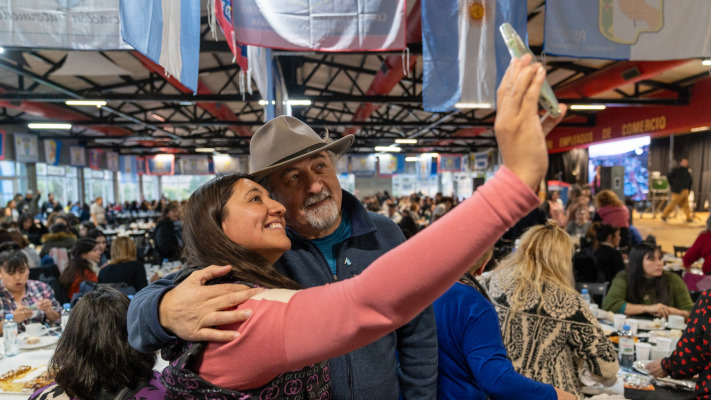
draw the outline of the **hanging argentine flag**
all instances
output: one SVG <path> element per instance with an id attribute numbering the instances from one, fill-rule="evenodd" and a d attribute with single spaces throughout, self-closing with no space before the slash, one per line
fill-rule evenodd
<path id="1" fill-rule="evenodd" d="M 166 75 L 175 77 L 184 85 L 195 92 L 197 88 L 200 38 L 200 0 L 120 0 L 119 7 L 122 38 L 137 50 L 153 61 L 165 68 Z"/>
<path id="2" fill-rule="evenodd" d="M 594 58 L 624 60 L 673 60 L 711 56 L 711 0 L 647 0 L 641 1 L 619 0 L 547 0 L 546 5 L 544 36 L 544 47 L 546 52 L 551 54 L 584 58 Z"/>
<path id="3" fill-rule="evenodd" d="M 507 0 L 422 0 L 423 68 L 423 94 L 424 110 L 431 112 L 446 112 L 456 107 L 463 108 L 495 108 L 496 100 L 496 90 L 511 57 L 497 28 L 503 23 L 508 21 L 527 42 L 527 6 L 525 1 Z"/>

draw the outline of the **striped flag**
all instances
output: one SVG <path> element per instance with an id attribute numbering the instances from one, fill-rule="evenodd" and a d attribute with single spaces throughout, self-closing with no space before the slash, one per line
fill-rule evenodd
<path id="1" fill-rule="evenodd" d="M 340 0 L 316 1 L 252 0 L 240 0 L 233 3 L 233 23 L 238 43 L 257 46 L 293 50 L 345 51 L 376 50 L 399 50 L 405 48 L 405 23 L 406 13 L 405 0 Z"/>
<path id="2" fill-rule="evenodd" d="M 497 28 L 505 22 L 509 22 L 516 30 L 522 38 L 527 38 L 527 11 L 526 2 L 511 0 L 422 0 L 423 68 L 423 97 L 424 109 L 431 112 L 447 112 L 456 106 L 465 108 L 475 103 L 484 108 L 495 108 L 496 100 L 496 89 L 510 60 L 510 56 Z"/>
<path id="3" fill-rule="evenodd" d="M 674 1 L 654 0 L 639 1 L 619 0 L 548 0 L 546 4 L 544 47 L 547 53 L 572 57 L 633 60 L 672 60 L 711 56 L 711 0 L 678 0 Z"/>
<path id="4" fill-rule="evenodd" d="M 120 0 L 119 6 L 122 38 L 137 50 L 156 63 L 164 67 L 167 75 L 176 77 L 182 84 L 195 92 L 197 90 L 200 36 L 200 0 Z"/>

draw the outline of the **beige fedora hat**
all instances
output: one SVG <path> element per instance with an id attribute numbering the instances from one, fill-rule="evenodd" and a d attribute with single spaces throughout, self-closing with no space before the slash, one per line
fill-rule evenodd
<path id="1" fill-rule="evenodd" d="M 289 116 L 280 116 L 269 121 L 257 130 L 251 139 L 250 146 L 249 171 L 258 181 L 272 172 L 289 164 L 306 158 L 321 151 L 328 150 L 332 151 L 339 157 L 348 150 L 354 140 L 354 135 L 349 135 L 331 143 L 327 143 L 305 123 L 296 118 Z"/>

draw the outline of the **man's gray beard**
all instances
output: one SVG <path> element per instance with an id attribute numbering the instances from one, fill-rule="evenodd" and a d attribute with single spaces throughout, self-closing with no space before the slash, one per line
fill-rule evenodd
<path id="1" fill-rule="evenodd" d="M 321 193 L 309 197 L 305 202 L 305 206 L 304 208 L 307 221 L 312 228 L 319 230 L 325 230 L 331 228 L 339 217 L 339 210 L 335 202 L 332 198 L 324 204 L 314 209 L 307 208 L 308 205 L 314 204 L 319 202 L 330 196 L 330 192 L 325 188 Z"/>

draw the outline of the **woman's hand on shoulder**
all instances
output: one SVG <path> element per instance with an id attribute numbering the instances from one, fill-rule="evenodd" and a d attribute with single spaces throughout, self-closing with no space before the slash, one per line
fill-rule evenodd
<path id="1" fill-rule="evenodd" d="M 226 342 L 235 339 L 239 333 L 233 331 L 214 329 L 215 326 L 231 324 L 247 320 L 251 315 L 251 310 L 237 310 L 236 307 L 266 289 L 254 288 L 229 283 L 205 286 L 205 283 L 215 278 L 226 275 L 232 267 L 226 266 L 210 266 L 194 272 L 186 279 L 164 295 L 159 304 L 159 315 L 160 325 L 182 339 L 194 341 L 211 341 Z"/>

